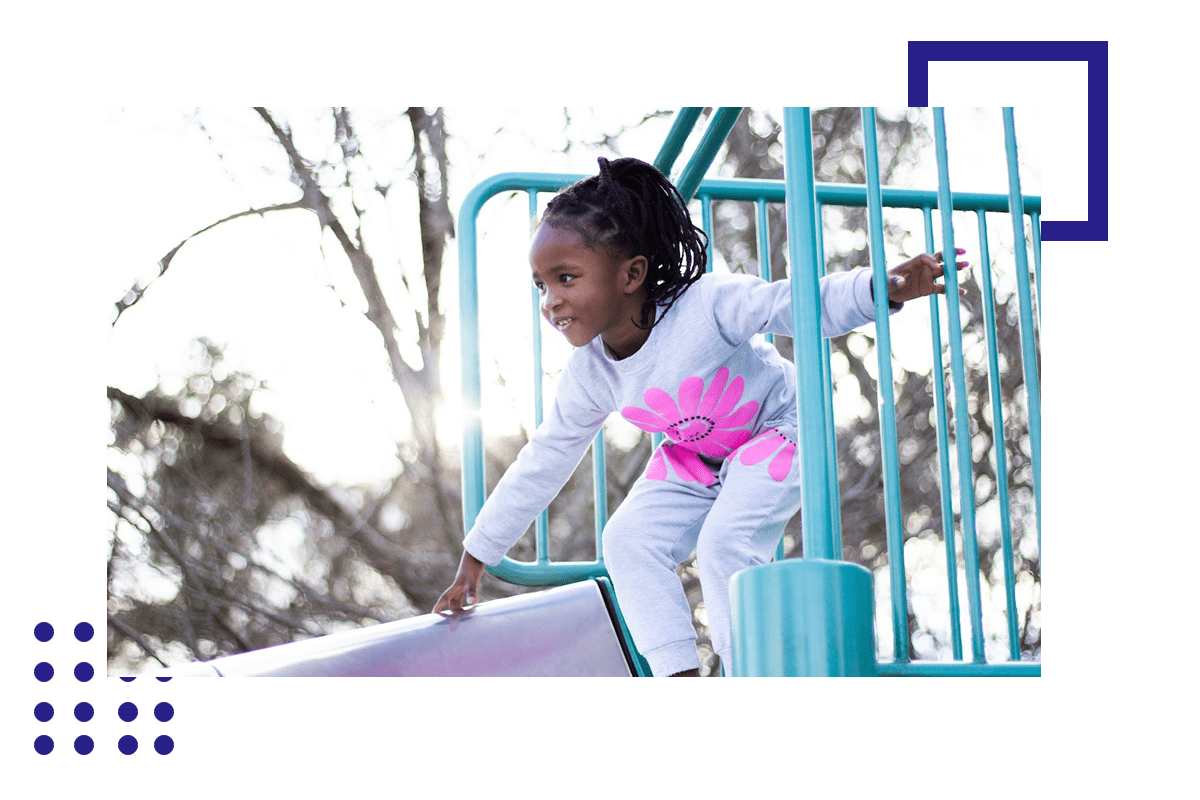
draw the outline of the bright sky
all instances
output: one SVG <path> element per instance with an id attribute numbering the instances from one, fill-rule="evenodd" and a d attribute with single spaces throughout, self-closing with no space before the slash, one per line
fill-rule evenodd
<path id="1" fill-rule="evenodd" d="M 160 381 L 171 392 L 190 370 L 191 341 L 202 335 L 226 346 L 229 361 L 264 381 L 255 403 L 284 422 L 286 451 L 324 483 L 348 483 L 385 481 L 395 470 L 394 443 L 407 434 L 406 411 L 383 362 L 376 332 L 362 316 L 357 287 L 336 244 L 327 238 L 322 259 L 315 218 L 308 211 L 297 210 L 233 220 L 188 242 L 137 305 L 126 311 L 109 335 L 106 368 L 111 385 L 141 395 Z M 188 234 L 239 210 L 294 200 L 297 193 L 263 122 L 251 110 L 166 110 L 118 110 L 108 113 L 110 163 L 121 165 L 123 181 L 113 186 L 108 201 L 137 221 L 137 232 L 100 263 L 107 301 L 114 302 L 138 279 L 153 276 L 158 260 Z M 511 308 L 529 308 L 525 197 L 498 197 L 488 203 L 481 218 L 480 256 L 485 342 L 501 344 L 483 355 L 486 376 L 502 371 L 510 391 L 486 390 L 487 432 L 510 430 L 517 423 L 532 425 L 528 358 L 531 324 L 523 311 L 514 319 Z M 489 175 L 510 170 L 593 172 L 597 152 L 578 146 L 562 154 L 564 116 L 561 109 L 451 109 L 445 113 L 451 138 L 451 204 L 455 214 L 471 186 Z M 368 228 L 365 234 L 400 319 L 406 312 L 396 264 L 411 272 L 421 267 L 412 185 L 405 177 L 410 133 L 393 115 L 369 109 L 357 121 L 376 180 L 396 180 L 389 211 L 396 224 Z M 954 108 L 946 115 L 955 190 L 1007 192 L 999 112 Z M 456 240 L 452 240 L 446 254 L 442 306 L 449 316 L 443 373 L 446 385 L 445 433 L 457 437 L 458 353 Z M 639 120 L 650 108 L 572 109 L 571 136 L 592 139 Z M 928 367 L 927 314 L 919 309 L 895 320 L 896 353 L 903 363 L 914 368 Z M 1039 193 L 1040 108 L 1018 112 L 1026 193 Z M 654 119 L 621 138 L 622 153 L 652 159 L 672 120 Z M 313 122 L 326 123 L 323 109 L 283 110 L 307 156 L 326 157 Z M 543 333 L 549 369 L 561 364 L 570 350 L 548 327 Z M 930 160 L 903 185 L 934 188 L 937 180 Z M 833 233 L 829 246 L 860 246 Z"/>

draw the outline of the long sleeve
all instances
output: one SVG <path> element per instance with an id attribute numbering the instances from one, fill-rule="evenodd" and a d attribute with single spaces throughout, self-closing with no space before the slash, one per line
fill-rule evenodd
<path id="1" fill-rule="evenodd" d="M 760 332 L 793 336 L 790 282 L 786 280 L 767 282 L 753 275 L 734 274 L 730 275 L 714 275 L 705 284 L 707 305 L 712 309 L 714 324 L 719 334 L 730 343 L 741 342 Z M 819 286 L 822 306 L 822 334 L 826 337 L 838 336 L 874 320 L 874 306 L 871 288 L 871 272 L 865 268 L 850 271 L 833 273 L 821 279 Z"/>
<path id="2" fill-rule="evenodd" d="M 497 565 L 541 511 L 547 507 L 571 475 L 611 411 L 602 408 L 593 401 L 567 366 L 548 414 L 488 498 L 464 541 L 465 549 L 485 564 Z"/>

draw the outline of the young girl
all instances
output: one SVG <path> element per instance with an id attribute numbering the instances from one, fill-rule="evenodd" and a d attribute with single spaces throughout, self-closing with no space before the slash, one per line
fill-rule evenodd
<path id="1" fill-rule="evenodd" d="M 563 372 L 553 408 L 485 503 L 466 539 L 456 579 L 435 604 L 434 613 L 474 603 L 485 564 L 496 565 L 567 480 L 610 413 L 616 410 L 637 427 L 665 435 L 662 444 L 604 529 L 603 558 L 634 642 L 657 676 L 700 674 L 690 608 L 675 570 L 695 550 L 714 650 L 725 664 L 731 657 L 729 581 L 738 570 L 770 560 L 787 521 L 800 510 L 800 493 L 796 452 L 797 411 L 794 367 L 757 333 L 792 334 L 790 283 L 742 275 L 705 274 L 707 236 L 693 224 L 678 191 L 655 167 L 632 158 L 599 159 L 600 172 L 559 193 L 549 204 L 533 238 L 530 254 L 533 281 L 541 294 L 543 315 L 576 349 Z M 830 274 L 820 282 L 824 336 L 837 336 L 875 319 L 870 270 Z M 906 300 L 946 291 L 933 281 L 944 273 L 940 255 L 920 255 L 889 272 L 889 301 L 893 310 Z"/>

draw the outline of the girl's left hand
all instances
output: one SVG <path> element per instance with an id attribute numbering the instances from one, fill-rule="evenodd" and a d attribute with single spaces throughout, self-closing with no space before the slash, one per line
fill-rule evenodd
<path id="1" fill-rule="evenodd" d="M 945 294 L 945 285 L 934 282 L 945 275 L 942 255 L 940 251 L 934 255 L 922 254 L 889 270 L 888 285 L 889 299 L 894 302 L 902 302 L 933 294 Z M 957 261 L 956 266 L 960 270 L 969 265 L 968 261 Z M 956 248 L 956 256 L 967 252 L 962 248 Z"/>

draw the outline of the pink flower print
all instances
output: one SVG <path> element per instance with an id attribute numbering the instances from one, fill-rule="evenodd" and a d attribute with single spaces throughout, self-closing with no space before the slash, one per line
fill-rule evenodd
<path id="1" fill-rule="evenodd" d="M 740 452 L 740 461 L 746 465 L 755 465 L 774 455 L 768 467 L 768 475 L 777 482 L 782 482 L 790 473 L 797 445 L 776 429 L 769 429 L 758 436 L 750 440 Z"/>
<path id="2" fill-rule="evenodd" d="M 685 482 L 697 482 L 705 486 L 711 485 L 715 479 L 713 472 L 695 453 L 672 444 L 665 444 L 656 450 L 647 469 L 646 478 L 653 480 L 666 480 L 668 473 L 666 464 L 670 463 L 676 474 Z"/>
<path id="3" fill-rule="evenodd" d="M 633 406 L 622 408 L 622 415 L 643 430 L 664 434 L 672 442 L 657 451 L 647 473 L 648 478 L 663 479 L 666 475 L 666 463 L 670 463 L 678 475 L 685 480 L 696 480 L 708 486 L 712 481 L 712 472 L 696 455 L 700 454 L 722 460 L 750 439 L 751 433 L 746 427 L 759 409 L 758 401 L 750 401 L 739 406 L 744 390 L 744 379 L 739 375 L 729 382 L 729 369 L 722 366 L 706 389 L 703 378 L 694 375 L 683 380 L 678 391 L 678 403 L 663 389 L 654 386 L 645 392 L 644 401 L 649 410 Z"/>

